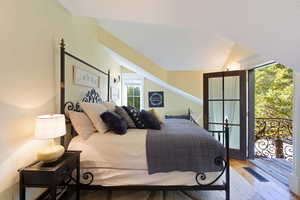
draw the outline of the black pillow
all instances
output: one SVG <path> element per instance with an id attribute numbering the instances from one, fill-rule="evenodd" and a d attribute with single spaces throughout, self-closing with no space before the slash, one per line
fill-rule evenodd
<path id="1" fill-rule="evenodd" d="M 145 128 L 150 129 L 160 130 L 161 128 L 160 122 L 159 121 L 152 113 L 148 111 L 142 110 L 140 113 L 140 117 L 145 126 Z"/>
<path id="2" fill-rule="evenodd" d="M 145 128 L 145 126 L 140 117 L 140 111 L 135 108 L 131 106 L 125 106 L 121 107 L 124 108 L 134 122 L 136 127 L 137 128 L 141 129 Z"/>
<path id="3" fill-rule="evenodd" d="M 127 122 L 120 116 L 114 112 L 112 111 L 107 111 L 103 113 L 100 116 L 103 121 L 109 128 L 109 130 L 111 130 L 116 133 L 122 135 L 126 133 L 127 131 Z"/>

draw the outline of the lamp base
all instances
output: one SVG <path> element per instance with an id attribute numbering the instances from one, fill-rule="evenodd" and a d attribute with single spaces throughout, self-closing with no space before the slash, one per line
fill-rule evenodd
<path id="1" fill-rule="evenodd" d="M 45 163 L 49 163 L 57 161 L 64 153 L 65 152 L 65 148 L 63 146 L 59 145 L 53 145 L 55 146 L 50 146 L 45 149 L 44 150 L 37 153 L 37 159 Z"/>

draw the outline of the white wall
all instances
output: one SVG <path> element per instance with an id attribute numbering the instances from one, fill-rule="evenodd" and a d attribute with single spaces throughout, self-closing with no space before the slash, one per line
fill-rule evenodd
<path id="1" fill-rule="evenodd" d="M 103 46 L 99 44 L 98 39 L 99 35 L 98 26 L 94 20 L 86 18 L 77 17 L 73 17 L 55 0 L 29 0 L 25 1 L 13 0 L 2 0 L 0 8 L 0 56 L 1 60 L 0 69 L 0 148 L 1 152 L 0 157 L 0 200 L 14 200 L 18 199 L 18 176 L 17 169 L 34 160 L 35 160 L 35 152 L 44 144 L 39 141 L 33 139 L 34 120 L 37 115 L 57 112 L 57 105 L 56 100 L 58 96 L 58 86 L 57 77 L 59 58 L 59 38 L 64 37 L 69 51 L 79 56 L 93 64 L 103 66 L 103 70 L 111 69 L 113 78 L 119 73 L 119 64 L 103 50 Z M 34 192 L 29 192 L 28 199 L 32 199 Z"/>

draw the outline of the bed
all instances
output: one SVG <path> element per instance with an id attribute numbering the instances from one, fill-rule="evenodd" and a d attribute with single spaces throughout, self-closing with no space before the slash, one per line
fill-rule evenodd
<path id="1" fill-rule="evenodd" d="M 98 71 L 103 75 L 107 77 L 107 101 L 110 97 L 110 72 L 105 72 L 74 55 L 66 51 L 64 42 L 62 39 L 60 46 L 61 81 L 60 98 L 61 113 L 66 114 L 67 119 L 67 123 L 70 128 L 66 136 L 61 138 L 61 143 L 67 150 L 81 150 L 81 170 L 82 180 L 81 189 L 132 190 L 224 190 L 226 199 L 230 198 L 229 188 L 230 184 L 229 175 L 229 129 L 227 123 L 222 131 L 217 131 L 209 132 L 201 128 L 191 120 L 177 119 L 166 119 L 166 126 L 161 130 L 168 134 L 155 133 L 151 130 L 145 129 L 128 129 L 128 133 L 122 136 L 111 133 L 101 134 L 96 133 L 85 140 L 78 136 L 75 131 L 72 124 L 68 118 L 68 111 L 82 112 L 79 105 L 80 101 L 96 103 L 103 103 L 101 95 L 92 89 L 76 102 L 66 100 L 65 75 L 65 63 L 66 57 L 70 57 L 75 60 L 88 67 Z M 180 155 L 177 163 L 176 156 L 170 156 L 176 145 L 181 147 L 174 153 Z M 192 170 L 188 164 L 180 168 L 181 163 L 192 163 L 191 166 L 198 166 Z M 219 142 L 210 135 L 210 133 L 219 135 Z M 180 135 L 180 131 L 189 133 Z M 177 143 L 180 139 L 186 142 Z M 201 142 L 208 138 L 209 142 Z M 189 134 L 190 132 L 197 132 L 197 134 Z M 173 141 L 175 137 L 179 138 L 175 141 Z M 162 153 L 154 149 L 160 149 Z M 165 158 L 169 162 L 163 162 Z M 186 153 L 190 149 L 194 150 Z M 192 157 L 190 152 L 194 152 Z M 156 162 L 158 157 L 162 157 Z M 168 146 L 169 143 L 174 145 Z M 222 135 L 222 142 L 220 139 Z M 166 167 L 163 165 L 170 165 Z"/>

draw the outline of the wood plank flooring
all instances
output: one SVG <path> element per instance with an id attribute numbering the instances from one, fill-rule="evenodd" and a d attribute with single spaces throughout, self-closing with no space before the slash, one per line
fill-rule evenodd
<path id="1" fill-rule="evenodd" d="M 248 161 L 231 160 L 231 165 L 231 199 L 234 200 L 300 200 L 300 198 L 292 194 L 287 186 L 281 183 Z M 214 191 L 188 192 L 182 191 L 170 192 L 172 191 L 160 192 L 138 191 L 137 192 L 131 191 L 108 192 L 106 191 L 83 191 L 81 196 L 81 200 L 191 200 L 225 200 L 224 192 Z M 250 167 L 258 173 L 268 180 L 268 182 L 261 182 L 254 177 L 253 175 L 246 171 L 243 167 Z"/>

